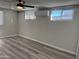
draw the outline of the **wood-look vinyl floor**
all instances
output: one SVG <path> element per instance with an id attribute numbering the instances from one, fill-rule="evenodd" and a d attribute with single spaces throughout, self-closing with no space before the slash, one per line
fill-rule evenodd
<path id="1" fill-rule="evenodd" d="M 71 55 L 69 55 L 56 51 L 52 49 L 46 49 L 43 44 L 42 46 L 40 43 L 34 42 L 30 40 L 24 38 L 22 37 L 16 36 L 14 37 L 9 37 L 0 39 L 0 59 L 75 59 L 75 56 Z"/>

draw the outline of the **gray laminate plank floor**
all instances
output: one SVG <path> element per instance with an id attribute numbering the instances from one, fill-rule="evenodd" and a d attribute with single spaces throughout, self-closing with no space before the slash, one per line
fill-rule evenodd
<path id="1" fill-rule="evenodd" d="M 13 37 L 9 37 L 0 39 L 0 57 L 1 55 L 0 59 L 75 59 L 75 56 L 71 55 L 56 51 L 57 50 L 51 49 L 50 49 L 39 43 L 35 42 L 32 41 L 24 38 L 22 37 L 17 36 Z"/>

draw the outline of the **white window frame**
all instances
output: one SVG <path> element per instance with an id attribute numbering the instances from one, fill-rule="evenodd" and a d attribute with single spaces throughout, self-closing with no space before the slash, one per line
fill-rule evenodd
<path id="1" fill-rule="evenodd" d="M 33 10 L 26 10 L 25 13 L 25 20 L 35 20 L 36 18 L 35 14 L 31 14 L 32 12 L 35 13 L 35 11 Z M 27 14 L 27 19 L 26 16 L 26 12 Z M 32 18 L 32 16 L 33 16 L 33 17 Z"/>
<path id="2" fill-rule="evenodd" d="M 68 8 L 70 9 L 55 9 L 51 10 L 50 16 L 50 20 L 53 21 L 72 21 L 74 17 L 74 10 L 76 9 L 72 8 Z M 64 15 L 63 17 L 63 12 L 66 10 L 72 10 L 73 11 L 72 14 L 72 18 L 70 19 L 63 19 Z M 61 11 L 61 16 L 58 17 L 61 19 L 55 19 L 54 17 L 54 20 L 52 16 L 51 15 L 52 11 L 56 11 L 54 10 L 61 10 L 62 12 Z"/>

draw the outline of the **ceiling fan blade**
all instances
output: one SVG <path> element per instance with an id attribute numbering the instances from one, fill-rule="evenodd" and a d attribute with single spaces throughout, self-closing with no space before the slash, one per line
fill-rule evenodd
<path id="1" fill-rule="evenodd" d="M 22 5 L 25 7 L 34 8 L 35 6 L 26 5 Z"/>

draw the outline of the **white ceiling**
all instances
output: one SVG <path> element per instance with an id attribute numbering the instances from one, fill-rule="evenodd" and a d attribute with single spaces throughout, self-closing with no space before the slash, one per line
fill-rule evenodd
<path id="1" fill-rule="evenodd" d="M 1 0 L 0 1 L 11 2 L 13 2 L 14 1 L 14 2 L 18 0 Z"/>
<path id="2" fill-rule="evenodd" d="M 65 5 L 78 4 L 79 2 L 79 0 L 23 0 L 26 1 L 26 4 L 29 4 L 42 6 L 50 7 L 57 6 Z"/>
<path id="3" fill-rule="evenodd" d="M 79 0 L 23 0 L 27 2 L 25 3 L 31 5 L 44 6 L 49 7 L 58 6 L 65 5 L 74 4 L 78 4 L 79 2 Z M 1 0 L 3 1 L 14 2 L 12 1 L 16 2 L 18 0 Z"/>

